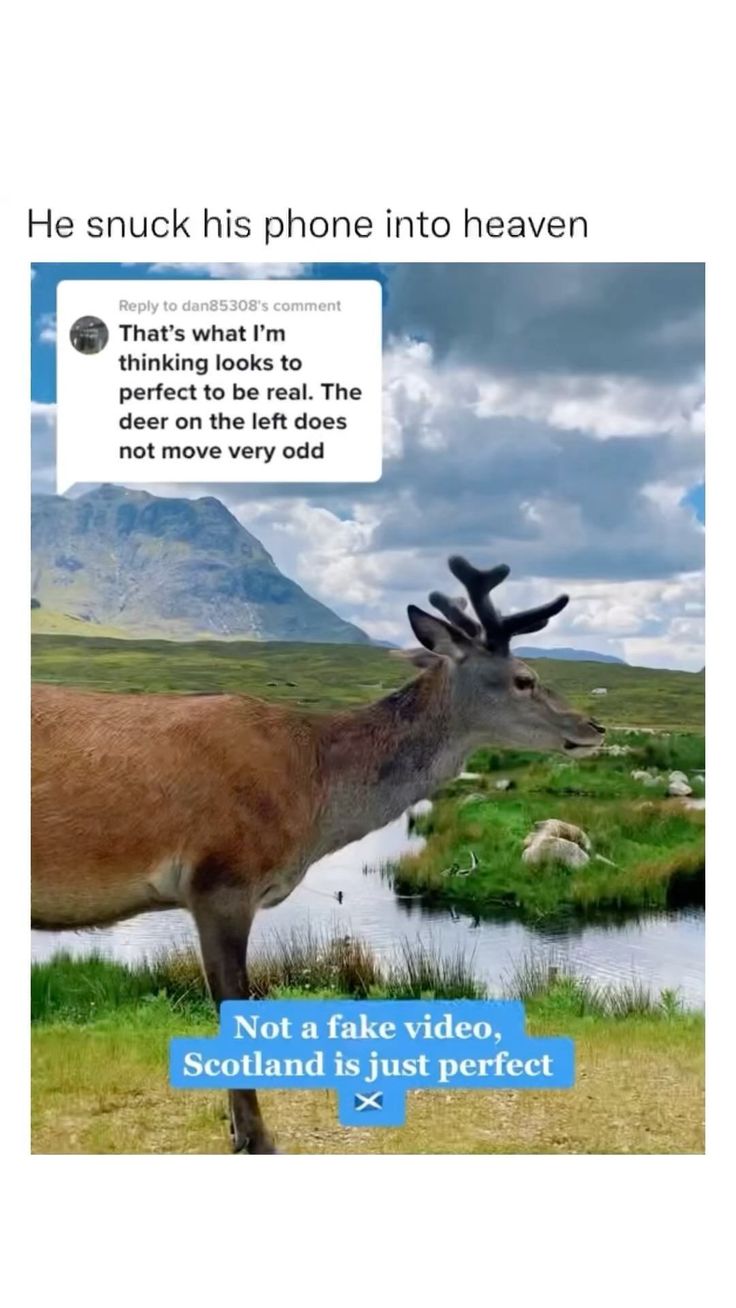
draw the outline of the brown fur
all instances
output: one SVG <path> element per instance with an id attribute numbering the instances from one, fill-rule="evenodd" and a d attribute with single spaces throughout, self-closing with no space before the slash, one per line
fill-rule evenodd
<path id="1" fill-rule="evenodd" d="M 233 877 L 246 861 L 254 894 L 271 871 L 298 860 L 324 797 L 316 766 L 316 732 L 309 720 L 276 705 L 236 696 L 117 695 L 38 685 L 33 693 L 33 917 L 37 926 L 96 925 L 151 908 L 169 906 L 178 899 L 163 900 L 150 879 L 167 859 L 193 870 L 197 890 L 204 888 L 216 865 Z"/>

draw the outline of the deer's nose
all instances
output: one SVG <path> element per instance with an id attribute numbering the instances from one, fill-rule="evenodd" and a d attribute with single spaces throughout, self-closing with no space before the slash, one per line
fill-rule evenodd
<path id="1" fill-rule="evenodd" d="M 598 732 L 602 735 L 605 734 L 606 728 L 601 724 L 592 718 L 588 720 L 588 724 L 594 728 Z"/>

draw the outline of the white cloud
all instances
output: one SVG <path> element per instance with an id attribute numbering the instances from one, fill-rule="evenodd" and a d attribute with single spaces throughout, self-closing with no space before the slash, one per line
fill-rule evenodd
<path id="1" fill-rule="evenodd" d="M 31 449 L 32 487 L 34 491 L 49 493 L 55 491 L 56 479 L 56 405 L 52 403 L 42 403 L 33 401 L 31 405 Z"/>
<path id="2" fill-rule="evenodd" d="M 38 322 L 38 337 L 39 341 L 45 344 L 55 344 L 57 340 L 57 327 L 56 314 L 52 312 L 40 314 Z"/>
<path id="3" fill-rule="evenodd" d="M 387 561 L 370 553 L 370 541 L 378 521 L 374 515 L 358 508 L 355 517 L 342 518 L 330 509 L 305 499 L 275 499 L 257 502 L 255 516 L 252 503 L 231 506 L 238 517 L 256 533 L 283 569 L 317 598 L 332 606 L 356 605 L 372 609 L 379 607 L 386 582 Z"/>
<path id="4" fill-rule="evenodd" d="M 701 474 L 702 444 L 688 418 L 699 400 L 696 391 L 686 391 L 656 412 L 669 414 L 674 431 L 664 433 L 652 424 L 652 389 L 644 384 L 618 390 L 626 398 L 631 429 L 610 460 L 602 445 L 603 419 L 597 433 L 576 432 L 574 445 L 545 416 L 541 387 L 534 395 L 538 424 L 516 428 L 510 441 L 500 404 L 492 422 L 478 412 L 477 395 L 493 381 L 477 370 L 453 365 L 436 366 L 428 343 L 394 339 L 386 351 L 384 374 L 388 455 L 384 482 L 373 490 L 333 488 L 334 509 L 325 498 L 325 490 L 264 502 L 239 501 L 235 510 L 301 584 L 379 638 L 405 643 L 410 638 L 404 609 L 409 600 L 425 604 L 429 589 L 448 585 L 446 554 L 459 547 L 490 561 L 503 557 L 517 567 L 500 603 L 517 608 L 537 603 L 568 589 L 573 602 L 535 642 L 595 649 L 629 659 L 696 667 L 702 664 L 702 530 L 680 503 L 684 489 Z M 580 573 L 579 564 L 589 556 L 611 576 Z M 649 575 L 627 578 L 625 574 L 640 555 L 636 566 Z M 553 413 L 560 389 L 553 387 L 547 394 Z M 524 389 L 506 386 L 504 393 L 514 401 Z M 540 449 L 545 467 L 535 473 L 534 458 Z M 494 472 L 502 478 L 500 499 L 493 484 Z M 657 480 L 642 480 L 649 469 L 657 470 Z M 682 624 L 684 614 L 696 619 L 685 631 Z M 506 519 L 513 534 L 504 537 Z M 549 440 L 557 442 L 549 459 Z"/>
<path id="5" fill-rule="evenodd" d="M 295 278 L 303 275 L 308 266 L 301 263 L 276 262 L 270 263 L 183 263 L 157 263 L 149 266 L 148 272 L 154 273 L 184 271 L 201 274 L 202 276 L 218 279 L 272 279 Z"/>
<path id="6" fill-rule="evenodd" d="M 563 377 L 516 378 L 493 381 L 477 379 L 478 396 L 477 411 L 480 416 L 506 415 L 544 422 L 563 430 L 584 430 L 599 438 L 647 435 L 666 431 L 674 434 L 700 432 L 702 428 L 703 380 L 675 385 L 639 379 L 571 375 Z"/>
<path id="7" fill-rule="evenodd" d="M 627 662 L 635 666 L 674 668 L 698 672 L 705 664 L 704 650 L 702 639 L 697 639 L 692 643 L 684 643 L 680 635 L 675 631 L 671 636 L 666 633 L 655 638 L 642 638 L 630 639 L 624 642 L 624 656 Z"/>

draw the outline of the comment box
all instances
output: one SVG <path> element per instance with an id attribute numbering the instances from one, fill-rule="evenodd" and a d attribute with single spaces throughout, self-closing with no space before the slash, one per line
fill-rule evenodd
<path id="1" fill-rule="evenodd" d="M 534 1037 L 526 1035 L 523 1003 L 513 1000 L 258 1000 L 224 1002 L 220 1008 L 220 1032 L 214 1037 L 174 1037 L 170 1042 L 170 1083 L 176 1089 L 336 1089 L 341 1124 L 397 1127 L 404 1123 L 407 1090 L 480 1090 L 569 1089 L 574 1083 L 574 1044 L 570 1038 L 554 1036 Z"/>
<path id="2" fill-rule="evenodd" d="M 380 479 L 382 463 L 381 398 L 382 301 L 380 283 L 370 280 L 216 280 L 68 280 L 57 286 L 57 490 L 61 493 L 77 482 L 371 482 Z"/>

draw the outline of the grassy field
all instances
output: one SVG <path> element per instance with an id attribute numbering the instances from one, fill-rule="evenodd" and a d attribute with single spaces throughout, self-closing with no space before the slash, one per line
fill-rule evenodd
<path id="1" fill-rule="evenodd" d="M 332 1092 L 274 1092 L 260 1096 L 281 1150 L 295 1153 L 700 1153 L 703 1148 L 703 1015 L 681 1011 L 673 995 L 653 996 L 637 985 L 619 993 L 597 988 L 573 976 L 553 975 L 531 960 L 509 983 L 508 995 L 524 998 L 530 1034 L 568 1034 L 576 1040 L 576 1088 L 562 1092 L 416 1092 L 409 1095 L 406 1126 L 399 1130 L 341 1128 Z M 227 1153 L 224 1094 L 175 1092 L 166 1085 L 168 1038 L 182 1033 L 209 1034 L 217 1027 L 193 956 L 181 954 L 134 971 L 99 959 L 59 959 L 33 968 L 33 1151 L 39 1153 Z M 301 937 L 255 961 L 254 975 L 260 993 L 277 996 L 480 997 L 482 988 L 460 956 L 448 966 L 424 951 L 407 951 L 403 963 L 386 973 L 360 942 Z"/>
<path id="2" fill-rule="evenodd" d="M 110 638 L 38 634 L 32 639 L 33 675 L 37 680 L 115 691 L 239 692 L 318 709 L 338 708 L 379 698 L 414 674 L 410 666 L 387 651 L 369 646 L 302 644 L 291 642 L 188 642 L 115 640 Z M 559 660 L 537 660 L 534 664 L 543 680 L 581 708 L 586 708 L 611 725 L 635 725 L 702 731 L 704 708 L 704 679 L 703 674 Z M 605 697 L 591 697 L 591 690 L 602 685 L 609 691 Z"/>
<path id="3" fill-rule="evenodd" d="M 201 642 L 141 641 L 38 635 L 32 638 L 32 665 L 34 679 L 101 690 L 131 692 L 217 692 L 242 693 L 317 710 L 359 705 L 387 694 L 406 679 L 410 666 L 380 649 L 361 645 L 301 644 L 290 642 Z"/>

